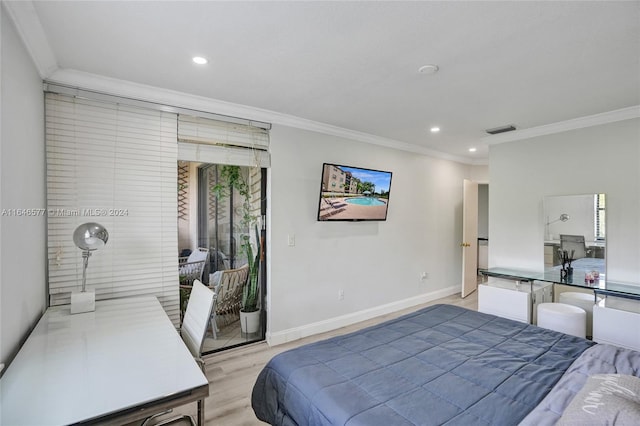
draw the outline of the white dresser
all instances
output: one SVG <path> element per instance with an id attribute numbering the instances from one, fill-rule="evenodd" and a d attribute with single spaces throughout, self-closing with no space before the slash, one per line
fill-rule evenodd
<path id="1" fill-rule="evenodd" d="M 635 350 L 640 352 L 640 300 L 633 300 L 609 296 L 594 306 L 593 313 L 593 340 L 599 343 L 606 343 Z"/>
<path id="2" fill-rule="evenodd" d="M 594 296 L 593 320 L 593 340 L 599 343 L 607 343 L 640 351 L 640 284 L 626 283 L 604 280 L 602 274 L 600 280 L 593 283 L 584 283 L 585 272 L 574 272 L 573 278 L 562 278 L 558 271 L 552 270 L 537 272 L 505 268 L 491 268 L 479 271 L 484 277 L 488 277 L 488 281 L 478 287 L 478 310 L 484 312 L 524 322 L 537 323 L 536 308 L 539 303 L 552 302 L 552 295 L 556 296 L 556 303 L 560 293 L 566 291 L 590 293 Z M 595 304 L 597 298 L 602 300 Z"/>
<path id="3" fill-rule="evenodd" d="M 523 282 L 511 279 L 493 278 L 489 278 L 487 281 L 478 286 L 478 311 L 495 315 L 510 319 L 532 324 L 537 323 L 536 312 L 538 303 L 552 302 L 552 283 L 544 282 Z"/>

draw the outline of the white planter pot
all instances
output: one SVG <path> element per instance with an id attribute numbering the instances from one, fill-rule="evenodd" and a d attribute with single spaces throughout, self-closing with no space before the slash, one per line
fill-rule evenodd
<path id="1" fill-rule="evenodd" d="M 240 311 L 240 315 L 241 329 L 243 333 L 255 333 L 259 331 L 260 325 L 260 310 L 253 312 L 246 312 Z"/>

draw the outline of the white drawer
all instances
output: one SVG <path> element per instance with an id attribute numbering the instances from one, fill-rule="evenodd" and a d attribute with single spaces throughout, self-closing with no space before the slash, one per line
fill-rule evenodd
<path id="1" fill-rule="evenodd" d="M 514 288 L 507 288 L 484 284 L 478 286 L 478 311 L 491 314 L 518 321 L 529 323 L 531 310 L 530 296 L 528 292 L 515 290 L 515 283 L 511 283 Z M 525 286 L 522 283 L 520 287 Z M 527 283 L 526 287 L 530 287 Z"/>
<path id="2" fill-rule="evenodd" d="M 593 340 L 599 343 L 606 343 L 635 350 L 640 352 L 640 302 L 636 302 L 628 300 L 612 300 L 612 298 L 608 298 L 593 307 Z M 614 308 L 606 306 L 617 306 Z"/>

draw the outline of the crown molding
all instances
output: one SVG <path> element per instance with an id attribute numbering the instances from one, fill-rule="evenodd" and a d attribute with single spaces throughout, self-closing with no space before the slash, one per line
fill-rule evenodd
<path id="1" fill-rule="evenodd" d="M 637 105 L 629 107 L 592 115 L 550 124 L 510 132 L 481 138 L 481 142 L 490 145 L 512 142 L 578 129 L 631 119 L 640 118 L 640 105 Z"/>
<path id="2" fill-rule="evenodd" d="M 70 69 L 57 69 L 46 81 L 76 88 L 148 102 L 252 120 L 264 122 L 301 129 L 380 146 L 448 160 L 465 164 L 477 165 L 488 164 L 481 160 L 465 158 L 391 139 L 327 124 L 273 111 L 228 102 L 123 80 L 116 79 Z"/>
<path id="3" fill-rule="evenodd" d="M 38 16 L 33 5 L 32 1 L 14 1 L 8 2 L 2 1 L 3 6 L 7 12 L 36 67 L 42 79 L 46 79 L 58 69 L 57 61 L 45 34 Z"/>

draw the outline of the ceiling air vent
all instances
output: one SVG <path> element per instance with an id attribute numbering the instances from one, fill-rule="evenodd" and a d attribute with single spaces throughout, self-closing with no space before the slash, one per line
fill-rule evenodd
<path id="1" fill-rule="evenodd" d="M 504 126 L 498 127 L 490 129 L 484 130 L 489 134 L 493 134 L 491 135 L 507 132 L 516 130 L 515 126 L 511 125 L 506 125 Z"/>

